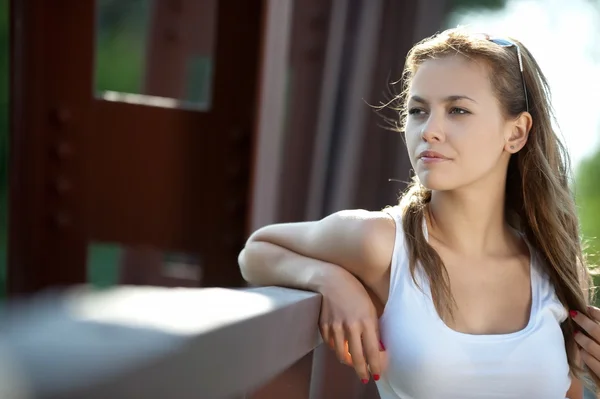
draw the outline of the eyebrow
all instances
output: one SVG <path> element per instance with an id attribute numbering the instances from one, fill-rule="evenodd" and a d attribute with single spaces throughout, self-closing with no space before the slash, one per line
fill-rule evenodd
<path id="1" fill-rule="evenodd" d="M 478 102 L 473 99 L 465 95 L 452 95 L 450 96 L 444 97 L 443 102 L 448 103 L 460 100 L 468 100 L 476 103 Z M 412 95 L 414 96 L 411 96 L 410 100 L 420 103 L 424 104 L 428 104 L 428 101 L 421 97 L 417 95 Z"/>

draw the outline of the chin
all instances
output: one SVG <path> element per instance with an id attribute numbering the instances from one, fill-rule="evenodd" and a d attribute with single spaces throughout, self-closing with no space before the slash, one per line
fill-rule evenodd
<path id="1" fill-rule="evenodd" d="M 447 191 L 455 189 L 458 186 L 451 177 L 446 174 L 440 173 L 436 173 L 433 171 L 427 170 L 425 171 L 421 171 L 417 174 L 420 182 L 425 187 L 430 190 L 435 191 Z"/>

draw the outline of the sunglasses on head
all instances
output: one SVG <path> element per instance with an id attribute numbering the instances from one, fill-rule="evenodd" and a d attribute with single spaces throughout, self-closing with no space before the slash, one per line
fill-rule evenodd
<path id="1" fill-rule="evenodd" d="M 527 88 L 526 87 L 523 69 L 523 65 L 520 47 L 514 42 L 508 39 L 496 37 L 491 36 L 486 34 L 481 34 L 485 39 L 502 47 L 508 48 L 512 47 L 516 48 L 519 66 L 520 71 L 521 75 L 525 99 L 526 109 L 529 113 L 529 108 Z"/>

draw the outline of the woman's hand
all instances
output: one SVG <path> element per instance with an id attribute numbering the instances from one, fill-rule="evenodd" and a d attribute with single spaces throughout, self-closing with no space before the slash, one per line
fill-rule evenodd
<path id="1" fill-rule="evenodd" d="M 588 309 L 592 318 L 591 319 L 580 313 L 575 311 L 570 311 L 570 316 L 589 336 L 575 332 L 575 340 L 581 348 L 581 358 L 587 366 L 590 371 L 600 377 L 600 309 L 590 306 Z"/>
<path id="2" fill-rule="evenodd" d="M 335 350 L 339 359 L 354 368 L 363 382 L 368 382 L 371 373 L 377 381 L 385 366 L 385 352 L 380 352 L 377 311 L 369 293 L 380 296 L 389 290 L 389 271 L 394 248 L 396 227 L 392 217 L 384 212 L 371 212 L 363 210 L 349 210 L 337 212 L 318 221 L 311 222 L 279 224 L 264 227 L 253 233 L 238 258 L 242 275 L 246 281 L 256 285 L 273 285 L 297 288 L 317 292 L 323 295 L 320 319 L 320 328 L 324 341 Z"/>
<path id="3" fill-rule="evenodd" d="M 385 350 L 379 336 L 378 319 L 376 309 L 370 297 L 361 282 L 349 273 L 345 273 L 334 281 L 323 287 L 320 291 L 323 296 L 319 323 L 321 334 L 325 343 L 335 350 L 337 356 L 340 361 L 354 368 L 362 382 L 366 384 L 369 380 L 369 370 L 375 380 L 378 380 L 386 365 Z"/>

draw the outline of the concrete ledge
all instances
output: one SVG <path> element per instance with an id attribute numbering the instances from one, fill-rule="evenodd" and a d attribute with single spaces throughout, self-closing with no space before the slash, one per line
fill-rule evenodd
<path id="1" fill-rule="evenodd" d="M 81 289 L 63 294 L 47 295 L 12 306 L 1 316 L 0 341 L 10 352 L 11 361 L 22 373 L 34 397 L 53 398 L 180 398 L 230 398 L 243 396 L 245 392 L 253 391 L 295 363 L 319 344 L 318 321 L 321 297 L 314 293 L 275 287 L 235 290 L 219 288 L 198 289 L 141 287 L 121 287 L 99 292 Z"/>

